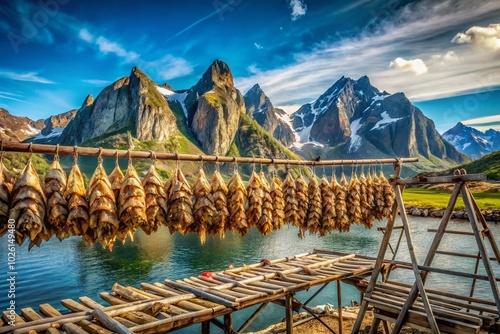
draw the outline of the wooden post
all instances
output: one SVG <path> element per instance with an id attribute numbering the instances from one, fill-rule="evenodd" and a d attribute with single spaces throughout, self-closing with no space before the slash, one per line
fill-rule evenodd
<path id="1" fill-rule="evenodd" d="M 285 309 L 286 329 L 286 334 L 292 334 L 293 332 L 293 294 L 290 293 L 285 296 Z"/>
<path id="2" fill-rule="evenodd" d="M 387 223 L 385 232 L 379 250 L 378 256 L 377 256 L 370 280 L 365 293 L 365 297 L 370 298 L 372 294 L 379 275 L 381 270 L 390 240 L 396 217 L 397 216 L 398 204 L 399 203 L 395 202 L 392 208 L 392 214 L 389 218 Z M 368 303 L 365 298 L 362 298 L 361 304 L 359 312 L 355 323 L 353 327 L 352 333 L 358 333 L 360 329 L 362 322 L 368 307 Z M 395 179 L 399 178 L 402 166 L 400 162 L 395 165 Z M 394 184 L 394 188 L 400 187 L 395 182 Z"/>
<path id="3" fill-rule="evenodd" d="M 231 313 L 224 315 L 224 334 L 232 334 L 233 332 L 232 320 L 232 316 Z"/>
<path id="4" fill-rule="evenodd" d="M 201 330 L 202 334 L 210 334 L 210 321 L 205 321 L 201 323 Z"/>
<path id="5" fill-rule="evenodd" d="M 338 313 L 339 321 L 338 319 L 339 327 L 339 334 L 343 334 L 343 325 L 342 306 L 342 302 L 341 281 L 339 280 L 337 280 L 337 297 L 338 309 Z"/>
<path id="6" fill-rule="evenodd" d="M 424 283 L 419 269 L 416 255 L 414 249 L 412 238 L 411 231 L 404 206 L 402 195 L 400 187 L 395 187 L 396 196 L 396 200 L 400 209 L 400 216 L 402 220 L 408 248 L 408 249 L 415 278 L 415 283 L 425 308 L 427 318 L 433 333 L 436 334 L 440 333 L 439 329 L 424 287 Z M 397 319 L 392 333 L 396 334 L 400 333 L 409 309 L 413 304 L 414 301 L 412 301 L 407 298 L 407 303 L 403 306 Z"/>
<path id="7" fill-rule="evenodd" d="M 492 292 L 497 308 L 500 314 L 500 294 L 498 286 L 496 282 L 496 278 L 487 252 L 481 232 L 478 225 L 480 224 L 477 218 L 474 208 L 473 200 L 470 195 L 470 191 L 467 186 L 464 186 L 461 191 L 462 196 L 469 218 L 481 256 L 486 273 L 488 277 Z"/>

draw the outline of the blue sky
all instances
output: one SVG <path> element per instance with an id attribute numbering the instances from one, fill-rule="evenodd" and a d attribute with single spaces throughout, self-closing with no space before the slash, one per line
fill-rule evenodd
<path id="1" fill-rule="evenodd" d="M 0 105 L 15 115 L 38 119 L 79 107 L 87 94 L 97 95 L 103 88 L 119 78 L 128 75 L 133 66 L 138 66 L 157 83 L 167 82 L 176 89 L 190 88 L 195 83 L 215 58 L 230 64 L 237 87 L 244 93 L 257 82 L 276 105 L 291 110 L 318 97 L 343 75 L 357 78 L 368 74 L 373 85 L 391 93 L 402 91 L 434 121 L 441 132 L 463 120 L 474 126 L 500 127 L 500 2 L 496 0 L 471 1 L 467 0 L 389 0 L 320 1 L 316 0 L 272 0 L 140 1 L 17 0 L 0 2 Z"/>

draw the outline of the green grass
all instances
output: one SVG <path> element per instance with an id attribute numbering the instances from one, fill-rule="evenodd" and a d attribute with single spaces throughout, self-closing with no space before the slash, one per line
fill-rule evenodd
<path id="1" fill-rule="evenodd" d="M 403 197 L 406 206 L 425 207 L 431 207 L 441 209 L 445 209 L 448 203 L 450 197 L 450 193 L 443 191 L 418 188 L 408 188 L 404 190 Z M 500 209 L 500 192 L 493 192 L 485 191 L 487 192 L 475 193 L 473 195 L 480 209 L 484 210 L 489 209 Z M 460 196 L 454 209 L 459 210 L 465 208 L 463 201 Z"/>
<path id="2" fill-rule="evenodd" d="M 486 175 L 489 180 L 500 180 L 500 151 L 492 153 L 470 163 L 462 165 L 456 168 L 464 168 L 467 172 L 469 174 L 481 173 Z"/>

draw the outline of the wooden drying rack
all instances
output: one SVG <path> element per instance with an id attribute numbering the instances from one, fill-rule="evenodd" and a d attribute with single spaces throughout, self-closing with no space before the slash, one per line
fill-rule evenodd
<path id="1" fill-rule="evenodd" d="M 183 154 L 148 151 L 121 150 L 87 147 L 51 145 L 26 143 L 3 141 L 0 144 L 0 151 L 10 152 L 33 153 L 59 155 L 97 156 L 115 158 L 150 159 L 188 161 L 198 161 L 220 163 L 224 162 L 229 163 L 266 164 L 297 165 L 308 166 L 345 165 L 387 164 L 408 163 L 418 162 L 418 158 L 395 158 L 373 159 L 364 159 L 322 160 L 321 161 L 265 158 L 206 155 Z"/>

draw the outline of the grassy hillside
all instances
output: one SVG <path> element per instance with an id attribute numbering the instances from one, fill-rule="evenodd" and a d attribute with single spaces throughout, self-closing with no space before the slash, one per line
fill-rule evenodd
<path id="1" fill-rule="evenodd" d="M 406 206 L 427 207 L 431 207 L 441 209 L 445 209 L 449 200 L 450 196 L 449 192 L 434 189 L 414 188 L 408 188 L 404 190 L 403 197 Z M 488 191 L 475 193 L 473 195 L 480 208 L 484 210 L 489 209 L 496 209 L 500 208 L 500 192 Z M 460 196 L 455 207 L 456 210 L 465 208 L 464 204 Z"/>
<path id="2" fill-rule="evenodd" d="M 472 162 L 462 165 L 456 168 L 464 168 L 468 174 L 473 174 L 480 173 L 485 174 L 489 180 L 493 180 L 500 181 L 500 151 L 492 153 Z"/>

